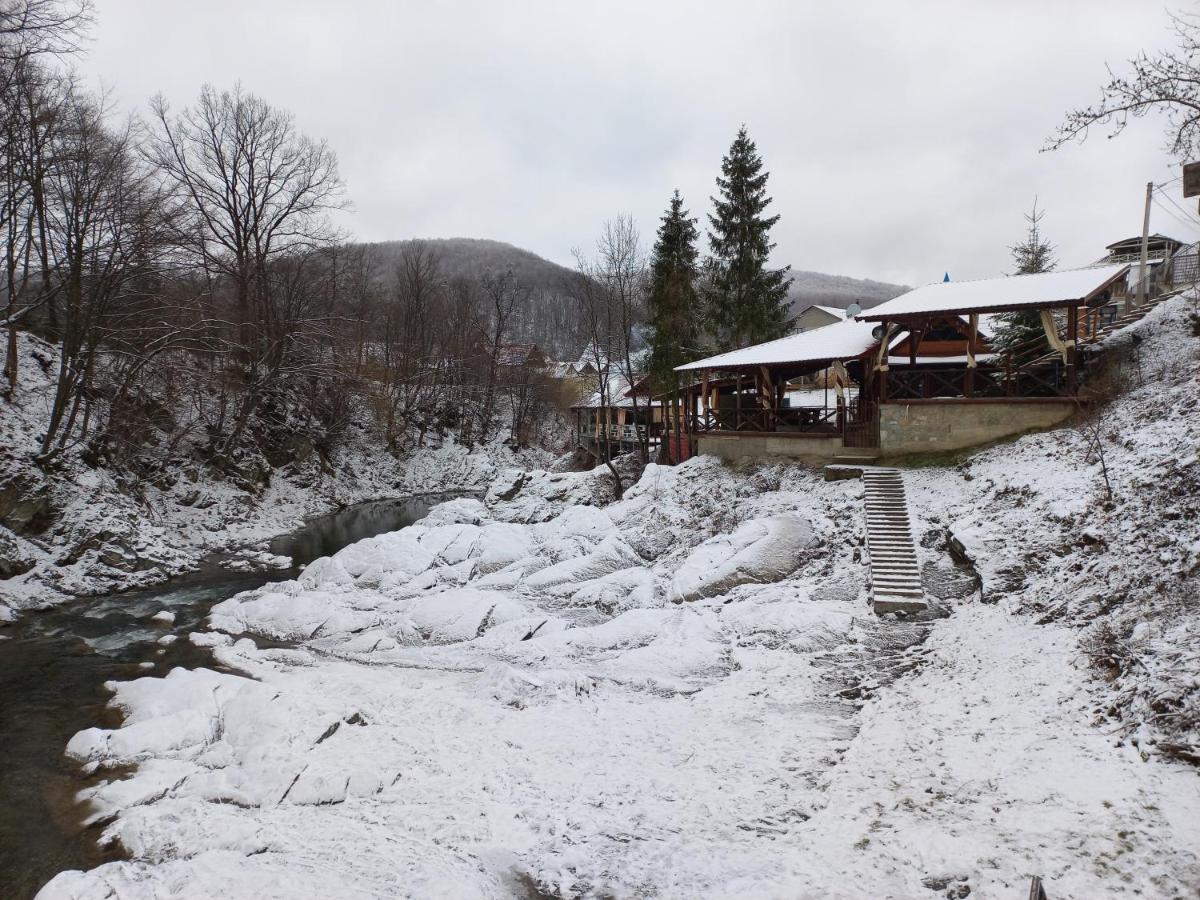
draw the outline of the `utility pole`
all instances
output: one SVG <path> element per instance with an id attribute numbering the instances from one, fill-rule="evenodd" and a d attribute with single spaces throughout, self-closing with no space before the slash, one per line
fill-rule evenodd
<path id="1" fill-rule="evenodd" d="M 1146 186 L 1146 194 L 1142 238 L 1140 250 L 1140 259 L 1136 294 L 1135 307 L 1141 307 L 1146 299 L 1146 285 L 1148 261 L 1148 246 L 1150 213 L 1153 190 L 1153 182 L 1148 182 Z M 1130 312 L 1127 301 L 1126 312 Z"/>

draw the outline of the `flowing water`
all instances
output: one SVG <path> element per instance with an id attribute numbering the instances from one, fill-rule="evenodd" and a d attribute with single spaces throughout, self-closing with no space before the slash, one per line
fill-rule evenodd
<path id="1" fill-rule="evenodd" d="M 97 779 L 85 777 L 62 751 L 75 732 L 91 726 L 115 727 L 120 716 L 105 706 L 110 695 L 104 682 L 165 673 L 176 667 L 213 666 L 211 653 L 188 642 L 187 633 L 201 629 L 211 606 L 239 592 L 295 576 L 303 565 L 363 538 L 405 527 L 422 518 L 431 506 L 448 498 L 440 495 L 361 504 L 312 521 L 302 529 L 269 542 L 272 553 L 293 557 L 293 569 L 238 573 L 228 568 L 229 558 L 213 557 L 198 571 L 153 588 L 73 601 L 51 610 L 29 614 L 0 635 L 0 757 L 0 899 L 15 900 L 32 897 L 54 874 L 67 869 L 87 869 L 118 856 L 118 852 L 96 846 L 100 828 L 83 828 L 75 794 Z M 149 620 L 152 615 L 164 609 L 175 613 L 175 622 L 161 626 Z M 167 647 L 157 641 L 169 633 L 179 638 Z"/>

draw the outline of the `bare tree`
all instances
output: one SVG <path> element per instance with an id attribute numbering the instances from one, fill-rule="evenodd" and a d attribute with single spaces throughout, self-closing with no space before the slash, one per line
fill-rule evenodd
<path id="1" fill-rule="evenodd" d="M 1095 401 L 1084 407 L 1077 398 L 1077 416 L 1075 422 L 1076 430 L 1082 440 L 1084 461 L 1088 463 L 1094 461 L 1099 463 L 1107 502 L 1112 504 L 1114 495 L 1106 450 L 1107 434 L 1109 423 L 1104 417 L 1101 405 Z"/>
<path id="2" fill-rule="evenodd" d="M 298 322 L 290 316 L 274 279 L 277 263 L 329 246 L 336 239 L 328 214 L 342 205 L 343 189 L 334 153 L 326 143 L 298 133 L 292 115 L 241 89 L 220 93 L 206 85 L 196 105 L 173 118 L 161 96 L 151 103 L 155 124 L 145 152 L 173 194 L 184 222 L 179 233 L 196 266 L 225 278 L 232 285 L 238 362 L 243 390 L 232 423 L 217 449 L 221 456 L 235 447 L 259 401 L 284 371 L 287 353 L 294 347 Z"/>
<path id="3" fill-rule="evenodd" d="M 84 433 L 91 407 L 91 387 L 111 316 L 148 287 L 147 280 L 157 268 L 165 224 L 162 197 L 134 153 L 131 124 L 117 131 L 107 129 L 101 101 L 74 92 L 62 109 L 63 122 L 54 134 L 52 150 L 55 163 L 46 182 L 49 253 L 64 308 L 57 384 L 41 446 L 39 459 L 47 461 L 65 449 L 82 412 Z"/>
<path id="4" fill-rule="evenodd" d="M 648 436 L 638 426 L 641 408 L 635 387 L 640 377 L 633 355 L 635 328 L 644 321 L 646 269 L 638 232 L 630 216 L 621 216 L 604 223 L 594 259 L 579 251 L 575 254 L 579 276 L 572 285 L 572 293 L 579 309 L 585 340 L 585 350 L 597 371 L 597 400 L 607 419 L 610 410 L 617 406 L 627 389 L 630 393 L 640 456 L 643 462 L 648 461 Z M 612 446 L 609 436 L 609 422 L 605 421 L 602 433 L 596 436 L 601 460 L 613 474 L 616 497 L 623 495 L 623 484 L 612 460 Z"/>
<path id="5" fill-rule="evenodd" d="M 484 349 L 486 370 L 478 431 L 480 441 L 486 443 L 490 436 L 495 416 L 497 395 L 502 358 L 513 324 L 514 316 L 525 297 L 525 292 L 511 272 L 487 274 L 480 281 L 484 302 L 477 311 L 476 328 Z"/>
<path id="6" fill-rule="evenodd" d="M 599 280 L 606 295 L 606 303 L 613 311 L 614 330 L 611 335 L 613 360 L 629 389 L 640 456 L 643 463 L 648 461 L 648 429 L 641 428 L 642 410 L 636 388 L 643 372 L 633 361 L 634 329 L 646 320 L 647 266 L 638 231 L 631 215 L 623 215 L 604 223 L 598 245 L 598 265 L 594 267 L 593 276 Z"/>
<path id="7" fill-rule="evenodd" d="M 9 328 L 4 373 L 9 392 L 17 385 L 17 327 L 38 313 L 43 313 L 46 336 L 58 339 L 58 311 L 55 305 L 57 286 L 52 276 L 47 236 L 46 184 L 55 163 L 53 150 L 56 134 L 64 117 L 63 109 L 79 94 L 70 78 L 54 73 L 34 58 L 20 60 L 9 68 L 0 90 L 0 230 L 3 235 L 4 273 L 2 288 L 6 296 L 4 324 Z"/>
<path id="8" fill-rule="evenodd" d="M 414 426 L 418 431 L 417 446 L 423 445 L 427 431 L 439 417 L 439 386 L 445 363 L 442 347 L 442 335 L 447 304 L 447 286 L 436 250 L 422 242 L 414 242 L 405 246 L 396 266 L 393 294 L 387 304 L 383 320 L 383 367 L 381 385 L 385 414 L 385 429 L 388 445 L 393 448 Z"/>
<path id="9" fill-rule="evenodd" d="M 44 54 L 60 55 L 72 52 L 78 49 L 92 23 L 93 8 L 91 0 L 0 0 L 0 60 L 13 62 Z"/>
<path id="10" fill-rule="evenodd" d="M 1085 140 L 1093 126 L 1106 126 L 1110 138 L 1120 134 L 1132 118 L 1142 117 L 1151 112 L 1161 113 L 1166 119 L 1169 152 L 1183 162 L 1194 158 L 1200 149 L 1200 19 L 1194 14 L 1171 15 L 1171 21 L 1179 43 L 1178 48 L 1151 55 L 1143 52 L 1128 62 L 1132 70 L 1125 74 L 1117 74 L 1109 67 L 1109 81 L 1101 90 L 1099 103 L 1070 111 L 1063 122 L 1047 140 L 1043 150 L 1054 150 L 1073 140 Z"/>

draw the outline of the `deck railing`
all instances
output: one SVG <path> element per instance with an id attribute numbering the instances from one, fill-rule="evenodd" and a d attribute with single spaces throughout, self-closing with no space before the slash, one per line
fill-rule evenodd
<path id="1" fill-rule="evenodd" d="M 632 444 L 644 439 L 654 442 L 658 439 L 661 428 L 656 424 L 649 427 L 645 425 L 636 425 L 600 424 L 591 423 L 577 425 L 576 436 L 578 440 L 607 441 L 614 443 L 625 443 Z"/>
<path id="2" fill-rule="evenodd" d="M 698 412 L 687 417 L 687 421 L 682 423 L 685 429 L 693 433 L 726 432 L 776 432 L 837 434 L 841 427 L 841 420 L 837 408 L 797 406 L 752 406 L 748 397 L 747 405 L 741 409 L 725 407 Z M 668 417 L 668 428 L 673 426 Z"/>
<path id="3" fill-rule="evenodd" d="M 887 402 L 914 399 L 957 398 L 1033 398 L 1071 396 L 1074 392 L 1061 361 L 1053 360 L 1027 366 L 980 366 L 974 369 L 955 367 L 943 368 L 928 366 L 907 369 L 893 368 L 888 373 L 886 398 Z"/>

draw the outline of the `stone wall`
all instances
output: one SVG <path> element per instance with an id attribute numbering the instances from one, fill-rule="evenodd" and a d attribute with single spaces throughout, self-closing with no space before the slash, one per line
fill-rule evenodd
<path id="1" fill-rule="evenodd" d="M 1020 401 L 982 401 L 966 402 L 951 399 L 922 402 L 893 402 L 880 404 L 880 441 L 882 454 L 890 456 L 961 449 L 983 444 L 1027 431 L 1049 428 L 1061 423 L 1075 413 L 1075 403 L 1069 400 L 1040 402 Z"/>
<path id="2" fill-rule="evenodd" d="M 782 456 L 822 462 L 843 454 L 842 439 L 838 436 L 802 437 L 788 434 L 756 433 L 744 433 L 737 435 L 708 435 L 697 437 L 697 450 L 700 455 L 713 455 L 730 461 L 745 456 Z"/>

